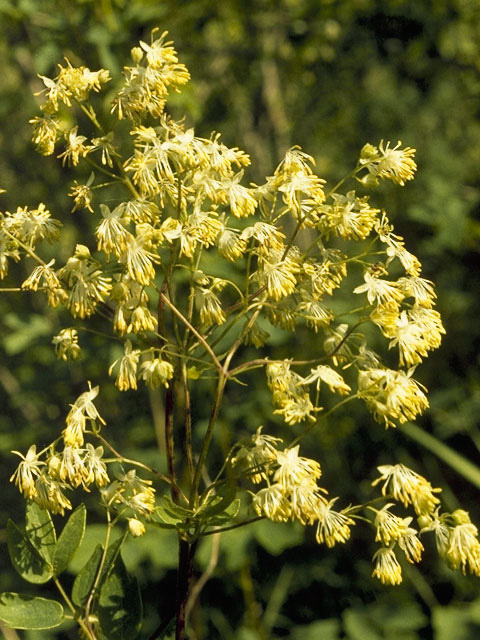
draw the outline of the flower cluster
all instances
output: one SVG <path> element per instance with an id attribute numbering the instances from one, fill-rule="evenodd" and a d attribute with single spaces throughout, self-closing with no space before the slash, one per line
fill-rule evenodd
<path id="1" fill-rule="evenodd" d="M 316 461 L 299 455 L 299 445 L 281 450 L 277 446 L 282 440 L 262 434 L 261 426 L 250 441 L 243 445 L 232 462 L 235 468 L 248 476 L 256 484 L 265 481 L 267 486 L 252 494 L 253 507 L 259 516 L 264 516 L 275 522 L 284 522 L 297 519 L 302 525 L 316 525 L 316 538 L 319 543 L 323 543 L 332 548 L 337 542 L 344 543 L 350 538 L 350 528 L 354 523 L 347 510 L 336 511 L 332 508 L 337 499 L 326 500 L 326 490 L 318 486 L 317 481 L 321 475 L 320 465 Z"/>
<path id="2" fill-rule="evenodd" d="M 464 574 L 467 568 L 475 575 L 480 576 L 480 544 L 477 527 L 471 523 L 468 513 L 460 509 L 452 513 L 440 513 L 440 500 L 435 494 L 442 490 L 433 487 L 425 478 L 401 464 L 396 465 L 383 465 L 377 468 L 381 475 L 371 484 L 376 485 L 383 482 L 382 494 L 402 503 L 405 508 L 412 505 L 416 513 L 420 531 L 411 527 L 412 517 L 401 518 L 390 511 L 394 503 L 388 503 L 380 510 L 369 508 L 375 512 L 376 541 L 382 542 L 382 547 L 374 554 L 375 568 L 373 574 L 386 584 L 399 584 L 402 580 L 401 566 L 396 557 L 394 549 L 398 546 L 405 555 L 408 562 L 420 563 L 423 546 L 418 537 L 418 533 L 434 532 L 438 551 L 452 569 L 461 569 Z"/>
<path id="3" fill-rule="evenodd" d="M 65 493 L 79 487 L 88 492 L 93 484 L 101 490 L 103 503 L 106 507 L 115 509 L 120 517 L 127 517 L 133 513 L 135 518 L 148 516 L 153 512 L 155 501 L 155 490 L 151 487 L 152 481 L 138 478 L 134 469 L 120 475 L 118 479 L 112 482 L 109 475 L 107 465 L 111 462 L 123 462 L 116 456 L 110 460 L 104 459 L 104 446 L 95 446 L 84 440 L 87 434 L 94 437 L 105 424 L 94 403 L 99 391 L 98 385 L 81 394 L 72 405 L 66 419 L 66 425 L 61 437 L 53 442 L 42 451 L 38 453 L 36 445 L 31 445 L 26 455 L 16 451 L 12 452 L 20 457 L 21 461 L 10 479 L 24 496 L 53 513 L 64 514 L 65 510 L 72 510 L 72 503 Z"/>
<path id="4" fill-rule="evenodd" d="M 80 228 L 94 231 L 69 242 L 65 265 L 57 267 L 54 259 L 45 260 L 36 252 L 39 241 L 56 242 L 62 227 L 43 206 L 0 213 L 0 278 L 7 278 L 9 262 L 24 258 L 36 263 L 21 288 L 46 293 L 49 306 L 64 306 L 78 324 L 59 331 L 53 340 L 57 357 L 72 361 L 80 356 L 79 336 L 95 315 L 103 333 L 120 343 L 109 369 L 119 391 L 136 390 L 140 379 L 151 389 L 167 389 L 169 400 L 177 391 L 185 406 L 185 445 L 190 473 L 177 475 L 192 480 L 184 495 L 171 472 L 173 515 L 180 531 L 191 533 L 195 506 L 201 503 L 200 486 L 205 461 L 222 400 L 230 385 L 260 366 L 264 367 L 275 413 L 295 429 L 312 429 L 325 413 L 331 393 L 341 397 L 338 405 L 360 397 L 377 421 L 388 427 L 414 419 L 428 407 L 426 389 L 413 378 L 416 366 L 439 346 L 445 329 L 436 309 L 434 284 L 421 276 L 421 264 L 395 232 L 386 214 L 373 204 L 368 190 L 384 179 L 402 186 L 415 176 L 414 149 L 389 142 L 363 146 L 355 169 L 332 189 L 315 172 L 315 159 L 298 147 L 290 148 L 264 183 L 245 185 L 244 172 L 251 159 L 241 149 L 224 144 L 218 132 L 202 138 L 182 120 L 174 120 L 165 109 L 169 94 L 180 90 L 190 77 L 166 35 L 153 32 L 149 44 L 143 41 L 131 50 L 132 65 L 125 68 L 106 115 L 95 106 L 96 96 L 110 80 L 109 72 L 69 64 L 52 79 L 44 77 L 42 115 L 33 119 L 33 138 L 41 154 L 52 155 L 61 139 L 65 144 L 58 156 L 66 167 L 90 166 L 87 183 L 74 182 L 70 189 L 75 217 L 87 216 Z M 113 460 L 104 460 L 103 421 L 94 404 L 98 386 L 82 394 L 71 407 L 62 436 L 39 454 L 33 444 L 11 478 L 26 497 L 57 514 L 72 507 L 65 491 L 98 486 L 103 506 L 128 519 L 130 532 L 136 537 L 146 530 L 143 521 L 155 511 L 155 490 L 150 481 L 139 478 L 134 470 L 120 471 L 111 482 L 107 463 L 123 461 L 113 449 Z M 335 510 L 338 498 L 328 499 L 319 484 L 320 463 L 299 455 L 299 445 L 280 447 L 281 439 L 263 434 L 260 427 L 248 442 L 238 447 L 233 463 L 239 481 L 246 476 L 259 486 L 252 499 L 255 512 L 276 522 L 293 521 L 316 526 L 316 540 L 330 547 L 347 541 L 359 507 Z M 452 567 L 479 572 L 477 530 L 462 513 L 438 515 L 437 491 L 425 479 L 402 466 L 380 467 L 383 496 L 414 508 L 424 531 L 435 530 L 439 548 Z M 375 575 L 384 583 L 399 584 L 402 573 L 394 551 L 399 547 L 408 562 L 419 562 L 423 548 L 410 516 L 401 517 L 392 512 L 393 501 L 375 512 L 376 540 L 382 545 L 375 555 Z M 257 358 L 238 364 L 237 356 L 267 346 L 272 330 L 311 332 L 314 339 L 309 360 Z M 200 377 L 219 380 L 205 440 L 193 434 L 189 384 Z M 377 333 L 385 353 L 393 348 L 398 354 L 398 367 L 386 366 L 386 356 L 371 349 L 369 325 Z M 216 512 L 217 502 L 207 513 L 214 514 L 206 526 L 216 526 L 230 515 Z M 175 432 L 166 448 L 172 470 Z M 175 422 L 170 401 L 166 423 Z M 107 187 L 108 205 L 98 197 Z M 202 440 L 199 456 L 193 448 Z M 179 504 L 185 494 L 187 507 Z"/>

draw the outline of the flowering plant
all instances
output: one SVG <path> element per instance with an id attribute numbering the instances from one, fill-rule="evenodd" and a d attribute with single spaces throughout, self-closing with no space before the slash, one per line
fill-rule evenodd
<path id="1" fill-rule="evenodd" d="M 195 594 L 190 588 L 197 542 L 204 537 L 267 518 L 275 522 L 296 521 L 315 528 L 316 541 L 329 547 L 348 542 L 353 525 L 370 526 L 379 545 L 372 574 L 386 584 L 400 584 L 403 575 L 397 555 L 412 563 L 420 563 L 423 547 L 419 535 L 433 530 L 439 553 L 454 568 L 480 575 L 480 545 L 476 529 L 465 511 L 442 512 L 438 489 L 416 472 L 400 464 L 379 466 L 381 494 L 365 504 L 342 506 L 342 496 L 330 498 L 321 482 L 321 463 L 300 453 L 301 439 L 344 404 L 360 399 L 385 429 L 413 419 L 428 407 L 426 389 L 414 378 L 417 365 L 440 343 L 444 329 L 435 305 L 434 285 L 421 276 L 421 264 L 395 232 L 385 212 L 372 205 L 367 191 L 387 179 L 402 187 L 415 173 L 414 149 L 383 142 L 365 145 L 353 170 L 332 187 L 314 173 L 314 159 L 298 147 L 291 148 L 264 184 L 244 185 L 244 171 L 251 161 L 245 152 L 225 145 L 218 134 L 203 139 L 165 111 L 169 92 L 180 90 L 190 77 L 165 35 L 153 31 L 150 43 L 140 42 L 109 105 L 115 124 L 96 95 L 111 82 L 109 71 L 65 65 L 54 79 L 44 77 L 42 114 L 32 120 L 37 151 L 50 156 L 62 144 L 59 156 L 65 166 L 91 165 L 90 179 L 71 186 L 72 214 L 95 220 L 93 237 L 76 244 L 65 264 L 58 268 L 53 257 L 44 258 L 43 242 L 69 244 L 69 237 L 62 237 L 62 222 L 53 218 L 44 205 L 0 213 L 0 276 L 6 279 L 11 261 L 34 261 L 34 268 L 19 289 L 40 292 L 52 308 L 67 308 L 74 320 L 52 339 L 58 357 L 67 361 L 82 357 L 82 331 L 95 316 L 104 334 L 122 344 L 123 355 L 105 365 L 120 391 L 136 390 L 140 382 L 164 397 L 166 473 L 117 452 L 96 404 L 102 401 L 99 386 L 91 384 L 70 406 L 63 432 L 39 451 L 34 443 L 20 461 L 11 478 L 27 501 L 25 528 L 10 521 L 8 528 L 9 549 L 14 566 L 26 580 L 35 583 L 54 581 L 64 602 L 10 593 L 1 595 L 0 619 L 16 628 L 53 628 L 72 617 L 88 639 L 134 637 L 141 627 L 141 605 L 135 578 L 127 573 L 120 554 L 126 536 L 141 537 L 148 527 L 175 529 L 180 547 L 174 620 L 177 640 L 183 638 Z M 236 385 L 248 385 L 249 373 L 264 367 L 274 412 L 295 431 L 289 443 L 260 426 L 245 440 L 230 439 L 227 454 L 217 469 L 208 463 L 221 420 L 222 403 Z M 105 542 L 95 549 L 68 594 L 60 579 L 84 537 L 86 506 L 76 506 L 58 537 L 51 516 L 72 510 L 75 490 L 97 491 L 107 524 Z M 269 347 L 270 333 L 277 327 L 293 333 L 303 325 L 317 338 L 311 360 L 275 359 Z M 215 383 L 206 430 L 195 425 L 190 390 L 203 379 Z M 399 503 L 416 514 L 403 517 L 394 512 Z M 113 527 L 123 527 L 124 535 L 111 543 Z M 323 408 L 329 393 L 341 398 L 329 408 Z M 396 367 L 384 347 L 399 354 Z M 164 621 L 152 637 L 160 637 L 169 621 Z"/>

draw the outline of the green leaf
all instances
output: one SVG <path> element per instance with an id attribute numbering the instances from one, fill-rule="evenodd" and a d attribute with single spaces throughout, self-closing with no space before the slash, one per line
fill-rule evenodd
<path id="1" fill-rule="evenodd" d="M 118 556 L 113 569 L 103 584 L 100 593 L 98 608 L 98 615 L 101 628 L 109 640 L 130 640 L 137 636 L 140 629 L 142 617 L 142 605 L 137 580 L 128 574 L 122 559 Z"/>
<path id="2" fill-rule="evenodd" d="M 29 314 L 27 321 L 22 319 L 16 314 L 10 313 L 4 317 L 5 324 L 9 327 L 10 331 L 3 336 L 3 342 L 4 348 L 8 355 L 15 355 L 24 351 L 38 338 L 46 336 L 50 334 L 51 328 L 47 318 L 38 314 Z"/>
<path id="3" fill-rule="evenodd" d="M 27 581 L 36 584 L 41 584 L 47 582 L 53 575 L 53 569 L 32 543 L 26 533 L 19 528 L 11 519 L 7 524 L 7 538 L 8 548 L 11 560 L 14 567 L 21 577 Z"/>
<path id="4" fill-rule="evenodd" d="M 28 502 L 26 508 L 26 521 L 25 532 L 31 543 L 48 564 L 52 565 L 55 552 L 56 540 L 56 534 L 50 513 L 33 502 Z"/>
<path id="5" fill-rule="evenodd" d="M 377 627 L 377 626 L 370 618 L 368 610 L 366 611 L 360 608 L 352 608 L 345 611 L 344 610 L 343 617 L 344 628 L 349 640 L 382 640 L 383 634 Z"/>
<path id="6" fill-rule="evenodd" d="M 57 543 L 53 560 L 54 572 L 56 576 L 62 573 L 67 567 L 82 541 L 84 536 L 86 525 L 86 509 L 83 503 L 72 513 L 65 525 L 60 535 Z"/>
<path id="7" fill-rule="evenodd" d="M 0 619 L 11 628 L 18 629 L 38 630 L 55 628 L 63 622 L 64 618 L 64 612 L 61 604 L 53 600 L 14 593 L 2 593 L 0 596 Z"/>
<path id="8" fill-rule="evenodd" d="M 238 514 L 240 510 L 241 504 L 240 499 L 237 498 L 228 506 L 226 510 L 213 517 L 208 519 L 208 526 L 220 526 L 233 520 Z"/>
<path id="9" fill-rule="evenodd" d="M 220 514 L 227 509 L 229 505 L 233 502 L 236 496 L 237 492 L 235 485 L 225 483 L 218 489 L 216 494 L 211 497 L 206 506 L 202 505 L 201 512 L 202 516 L 208 517 Z"/>
<path id="10" fill-rule="evenodd" d="M 435 634 L 435 640 L 450 640 L 453 638 L 456 640 L 470 640 L 479 636 L 479 626 L 473 622 L 470 611 L 461 606 L 452 605 L 443 607 L 437 606 L 432 609 L 432 624 Z"/>
<path id="11" fill-rule="evenodd" d="M 149 523 L 162 528 L 176 529 L 178 523 L 183 520 L 175 516 L 173 516 L 168 513 L 162 505 L 158 505 L 155 509 L 153 516 L 160 519 L 162 521 L 150 519 Z"/>
<path id="12" fill-rule="evenodd" d="M 102 545 L 97 545 L 94 551 L 84 567 L 81 569 L 74 582 L 72 590 L 72 601 L 78 606 L 83 606 L 87 600 L 94 583 L 102 557 L 103 549 Z"/>
<path id="13" fill-rule="evenodd" d="M 177 618 L 173 617 L 165 629 L 159 637 L 159 640 L 174 640 L 175 638 L 176 624 L 176 619 Z"/>
<path id="14" fill-rule="evenodd" d="M 314 622 L 308 625 L 299 626 L 294 629 L 292 635 L 292 640 L 316 640 L 320 638 L 323 640 L 338 640 L 340 636 L 340 622 L 336 619 L 327 619 Z"/>
<path id="15" fill-rule="evenodd" d="M 261 545 L 271 554 L 276 555 L 280 554 L 286 549 L 299 545 L 303 541 L 304 533 L 304 529 L 296 523 L 276 523 L 269 520 L 263 520 L 256 523 L 253 528 L 253 533 L 257 541 Z"/>
<path id="16" fill-rule="evenodd" d="M 119 557 L 121 545 L 125 542 L 125 537 L 122 537 L 113 542 L 108 548 L 105 558 L 104 564 L 102 570 L 102 574 L 100 582 L 101 585 L 105 581 L 113 568 L 118 557 Z"/>
<path id="17" fill-rule="evenodd" d="M 188 509 L 174 503 L 171 499 L 166 496 L 163 496 L 162 499 L 164 509 L 167 514 L 174 518 L 177 518 L 182 521 L 188 518 L 192 518 L 194 516 L 194 512 L 190 509 Z"/>
<path id="18" fill-rule="evenodd" d="M 72 600 L 77 606 L 82 606 L 86 603 L 96 578 L 99 568 L 103 552 L 103 546 L 98 544 L 92 555 L 75 579 L 72 591 Z M 110 573 L 119 554 L 120 547 L 125 538 L 120 538 L 110 545 L 105 556 L 105 560 L 103 564 L 101 576 L 97 586 L 98 591 L 100 591 L 102 584 L 107 580 Z"/>

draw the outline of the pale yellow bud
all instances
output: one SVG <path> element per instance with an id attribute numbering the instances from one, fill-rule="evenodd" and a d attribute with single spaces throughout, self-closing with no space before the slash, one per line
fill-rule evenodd
<path id="1" fill-rule="evenodd" d="M 133 537 L 140 537 L 145 533 L 146 529 L 145 525 L 139 520 L 135 518 L 129 518 L 128 523 L 129 531 Z"/>
<path id="2" fill-rule="evenodd" d="M 133 61 L 137 64 L 142 60 L 143 56 L 143 52 L 141 48 L 139 47 L 133 47 L 131 50 L 131 56 Z"/>

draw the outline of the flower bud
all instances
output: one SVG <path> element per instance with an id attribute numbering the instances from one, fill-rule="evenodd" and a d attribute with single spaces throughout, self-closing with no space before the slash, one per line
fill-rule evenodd
<path id="1" fill-rule="evenodd" d="M 129 531 L 133 537 L 137 537 L 141 536 L 145 533 L 146 529 L 145 525 L 139 520 L 135 518 L 129 518 L 128 523 Z"/>

